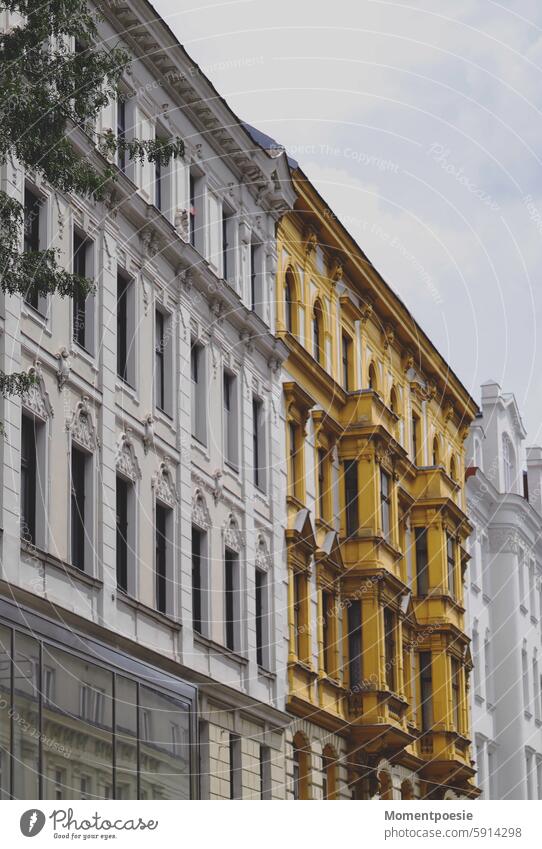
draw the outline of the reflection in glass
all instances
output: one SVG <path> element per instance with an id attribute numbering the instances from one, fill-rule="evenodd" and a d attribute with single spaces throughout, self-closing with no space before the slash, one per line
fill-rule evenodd
<path id="1" fill-rule="evenodd" d="M 113 779 L 112 690 L 112 672 L 58 649 L 44 647 L 43 654 L 43 774 L 44 778 L 43 789 L 45 799 L 110 799 Z"/>
<path id="2" fill-rule="evenodd" d="M 10 724 L 11 692 L 11 664 L 10 660 L 11 648 L 11 630 L 0 626 L 0 800 L 10 799 Z"/>
<path id="3" fill-rule="evenodd" d="M 39 799 L 39 686 L 39 642 L 24 634 L 16 633 L 15 640 L 13 718 L 14 794 L 16 799 Z"/>
<path id="4" fill-rule="evenodd" d="M 190 799 L 189 754 L 189 710 L 186 704 L 143 686 L 140 686 L 140 709 L 141 713 L 140 730 L 141 735 L 140 746 L 141 799 Z"/>
<path id="5" fill-rule="evenodd" d="M 137 799 L 137 687 L 134 682 L 121 676 L 117 676 L 115 693 L 116 701 L 116 798 L 130 800 Z"/>

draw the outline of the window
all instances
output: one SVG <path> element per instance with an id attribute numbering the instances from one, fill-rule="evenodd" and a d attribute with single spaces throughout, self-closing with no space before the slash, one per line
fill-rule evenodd
<path id="1" fill-rule="evenodd" d="M 168 566 L 171 532 L 172 510 L 161 504 L 156 503 L 155 522 L 155 599 L 156 609 L 163 613 L 169 612 L 168 607 L 167 588 L 169 571 Z"/>
<path id="2" fill-rule="evenodd" d="M 322 591 L 322 622 L 323 644 L 323 667 L 327 675 L 334 677 L 336 673 L 335 664 L 335 636 L 333 624 L 334 624 L 334 596 L 329 591 Z"/>
<path id="3" fill-rule="evenodd" d="M 105 691 L 97 688 L 89 684 L 82 684 L 80 688 L 80 717 L 90 723 L 98 725 L 103 725 L 104 715 Z"/>
<path id="4" fill-rule="evenodd" d="M 291 494 L 299 500 L 303 500 L 303 484 L 301 467 L 302 465 L 302 428 L 297 422 L 289 422 L 289 482 Z"/>
<path id="5" fill-rule="evenodd" d="M 353 382 L 351 372 L 352 367 L 351 356 L 351 349 L 352 341 L 349 335 L 343 332 L 342 337 L 342 364 L 343 386 L 344 390 L 348 392 L 353 388 Z"/>
<path id="6" fill-rule="evenodd" d="M 297 331 L 296 292 L 295 282 L 292 270 L 288 269 L 285 276 L 284 292 L 285 322 L 286 330 L 294 335 Z"/>
<path id="7" fill-rule="evenodd" d="M 272 796 L 271 757 L 271 751 L 269 747 L 264 745 L 260 745 L 260 800 L 270 800 Z"/>
<path id="8" fill-rule="evenodd" d="M 317 473 L 318 495 L 318 513 L 321 520 L 326 520 L 328 514 L 327 507 L 327 503 L 329 495 L 328 472 L 328 457 L 325 448 L 319 448 L 317 452 Z"/>
<path id="9" fill-rule="evenodd" d="M 252 405 L 253 427 L 253 453 L 254 475 L 254 485 L 263 492 L 266 488 L 265 433 L 265 426 L 264 407 L 263 403 L 260 399 L 253 397 Z"/>
<path id="10" fill-rule="evenodd" d="M 439 460 L 439 447 L 438 438 L 434 437 L 433 441 L 432 454 L 432 466 L 438 466 L 440 461 Z"/>
<path id="11" fill-rule="evenodd" d="M 24 233 L 23 249 L 25 253 L 36 253 L 43 249 L 45 240 L 45 206 L 42 198 L 29 188 L 25 186 L 24 201 L 23 234 Z M 25 301 L 42 315 L 45 315 L 47 301 L 46 296 L 39 293 L 32 283 L 25 295 Z"/>
<path id="12" fill-rule="evenodd" d="M 127 125 L 126 121 L 127 109 L 126 102 L 120 93 L 117 97 L 117 138 L 118 142 L 124 142 L 126 138 Z M 126 168 L 126 152 L 121 146 L 117 152 L 117 164 L 121 171 L 125 172 Z"/>
<path id="13" fill-rule="evenodd" d="M 460 708 L 460 665 L 458 660 L 451 657 L 452 698 L 452 711 L 454 727 L 457 733 L 461 733 Z"/>
<path id="14" fill-rule="evenodd" d="M 229 372 L 224 371 L 223 376 L 224 431 L 224 454 L 226 462 L 236 470 L 238 469 L 238 443 L 239 427 L 238 404 L 237 377 Z"/>
<path id="15" fill-rule="evenodd" d="M 231 651 L 235 651 L 239 650 L 239 633 L 240 615 L 239 605 L 240 601 L 239 596 L 239 554 L 226 547 L 225 550 L 225 629 L 226 645 Z"/>
<path id="16" fill-rule="evenodd" d="M 190 244 L 203 254 L 205 241 L 203 208 L 204 200 L 204 181 L 202 176 L 197 169 L 191 167 L 189 181 L 189 198 L 190 204 L 189 208 L 190 240 Z"/>
<path id="17" fill-rule="evenodd" d="M 374 363 L 371 363 L 368 370 L 368 388 L 373 391 L 378 392 L 378 387 L 376 371 Z"/>
<path id="18" fill-rule="evenodd" d="M 413 413 L 411 421 L 412 456 L 413 463 L 417 465 L 421 465 L 419 453 L 420 451 L 420 418 L 415 414 Z"/>
<path id="19" fill-rule="evenodd" d="M 480 665 L 480 643 L 479 634 L 477 626 L 477 620 L 475 620 L 473 624 L 472 635 L 472 649 L 473 669 L 474 691 L 474 696 L 481 697 Z"/>
<path id="20" fill-rule="evenodd" d="M 312 323 L 313 333 L 313 356 L 320 365 L 323 365 L 324 359 L 324 355 L 323 344 L 324 340 L 323 323 L 323 318 L 322 309 L 319 302 L 316 302 L 314 306 Z"/>
<path id="21" fill-rule="evenodd" d="M 267 575 L 263 570 L 256 569 L 255 576 L 255 606 L 256 644 L 257 664 L 261 667 L 268 667 L 268 659 L 269 641 L 267 623 Z"/>
<path id="22" fill-rule="evenodd" d="M 344 471 L 345 511 L 345 517 L 346 535 L 349 537 L 357 533 L 359 526 L 358 497 L 358 465 L 357 460 L 353 459 L 344 461 L 343 467 Z"/>
<path id="23" fill-rule="evenodd" d="M 157 408 L 168 416 L 172 418 L 172 370 L 173 366 L 172 347 L 171 317 L 156 309 L 155 316 L 155 403 Z"/>
<path id="24" fill-rule="evenodd" d="M 395 672 L 396 662 L 395 620 L 395 614 L 388 608 L 384 608 L 384 615 L 385 652 L 385 666 L 387 687 L 390 691 L 394 692 L 396 688 L 396 676 Z"/>
<path id="25" fill-rule="evenodd" d="M 234 214 L 225 203 L 222 206 L 222 277 L 229 282 L 233 283 L 235 279 L 235 218 Z"/>
<path id="26" fill-rule="evenodd" d="M 94 299 L 92 294 L 76 293 L 72 301 L 73 309 L 72 319 L 73 323 L 73 339 L 81 347 L 91 353 L 93 348 L 93 339 Z M 73 273 L 84 279 L 90 279 L 92 275 L 93 243 L 74 230 L 73 237 Z"/>
<path id="27" fill-rule="evenodd" d="M 502 449 L 504 473 L 504 492 L 510 492 L 515 491 L 516 485 L 515 452 L 510 438 L 508 434 L 504 434 L 502 440 Z"/>
<path id="28" fill-rule="evenodd" d="M 154 202 L 157 209 L 163 212 L 167 211 L 168 201 L 167 194 L 168 186 L 167 182 L 168 174 L 168 165 L 163 163 L 159 156 L 154 161 L 155 179 L 155 183 Z M 167 140 L 156 135 L 156 141 L 162 146 L 167 144 Z"/>
<path id="29" fill-rule="evenodd" d="M 203 571 L 202 560 L 204 555 L 205 539 L 205 533 L 192 525 L 192 554 L 191 558 L 192 566 L 192 622 L 194 631 L 203 635 Z"/>
<path id="30" fill-rule="evenodd" d="M 293 749 L 293 796 L 294 800 L 305 800 L 310 798 L 310 752 L 305 740 L 299 735 L 294 736 Z"/>
<path id="31" fill-rule="evenodd" d="M 191 407 L 192 435 L 202 444 L 206 445 L 206 390 L 205 367 L 205 350 L 202 345 L 193 341 L 191 349 Z"/>
<path id="32" fill-rule="evenodd" d="M 310 644 L 308 624 L 308 607 L 309 603 L 308 594 L 307 577 L 304 572 L 296 571 L 293 576 L 293 619 L 295 646 L 294 646 L 297 659 L 306 664 L 309 660 Z"/>
<path id="33" fill-rule="evenodd" d="M 123 478 L 117 475 L 116 482 L 116 565 L 117 587 L 124 592 L 128 592 L 128 563 L 129 553 L 128 530 L 129 500 L 129 496 L 130 484 Z"/>
<path id="34" fill-rule="evenodd" d="M 336 758 L 334 753 L 329 747 L 325 747 L 322 757 L 322 796 L 324 800 L 332 800 L 336 798 L 337 787 L 336 772 Z"/>
<path id="35" fill-rule="evenodd" d="M 230 799 L 242 799 L 242 766 L 241 739 L 237 734 L 229 733 L 229 768 L 230 790 Z"/>
<path id="36" fill-rule="evenodd" d="M 447 557 L 447 572 L 448 592 L 451 597 L 455 597 L 455 582 L 456 560 L 455 541 L 451 534 L 447 533 L 446 535 Z"/>
<path id="37" fill-rule="evenodd" d="M 524 644 L 521 655 L 522 667 L 522 678 L 523 692 L 524 710 L 526 713 L 530 713 L 530 693 L 529 680 L 528 661 L 527 650 Z"/>
<path id="38" fill-rule="evenodd" d="M 362 684 L 362 635 L 361 602 L 355 599 L 348 608 L 347 622 L 348 628 L 348 648 L 349 654 L 348 665 L 349 685 L 351 689 Z"/>
<path id="39" fill-rule="evenodd" d="M 422 727 L 422 731 L 426 732 L 431 730 L 433 726 L 433 708 L 432 701 L 433 697 L 432 686 L 432 673 L 431 652 L 420 652 L 419 656 L 420 676 L 421 717 Z"/>
<path id="40" fill-rule="evenodd" d="M 89 523 L 89 501 L 88 484 L 89 468 L 92 461 L 90 455 L 72 445 L 71 456 L 71 561 L 74 566 L 83 571 L 85 570 L 87 558 L 87 549 L 86 530 Z"/>
<path id="41" fill-rule="evenodd" d="M 390 513 L 391 507 L 390 484 L 390 476 L 381 468 L 380 475 L 380 487 L 381 509 L 381 516 L 382 530 L 384 537 L 388 540 L 390 539 L 391 531 Z"/>
<path id="42" fill-rule="evenodd" d="M 264 289 L 263 284 L 262 253 L 262 247 L 259 243 L 252 242 L 250 248 L 250 274 L 251 296 L 251 309 L 255 311 L 260 317 L 264 318 Z"/>
<path id="43" fill-rule="evenodd" d="M 120 378 L 131 386 L 135 386 L 135 299 L 134 282 L 121 272 L 117 276 L 117 373 Z"/>
<path id="44" fill-rule="evenodd" d="M 23 414 L 21 432 L 21 481 L 20 485 L 21 499 L 21 537 L 32 544 L 36 542 L 36 516 L 37 494 L 36 478 L 37 472 L 37 437 L 35 420 Z"/>
<path id="45" fill-rule="evenodd" d="M 484 681 L 486 698 L 488 705 L 491 705 L 493 701 L 492 682 L 492 668 L 491 645 L 488 632 L 486 632 L 484 643 Z"/>
<path id="46" fill-rule="evenodd" d="M 427 534 L 427 528 L 416 527 L 414 530 L 415 540 L 416 575 L 417 585 L 416 591 L 418 596 L 424 596 L 428 594 L 429 588 L 429 570 L 428 557 Z"/>

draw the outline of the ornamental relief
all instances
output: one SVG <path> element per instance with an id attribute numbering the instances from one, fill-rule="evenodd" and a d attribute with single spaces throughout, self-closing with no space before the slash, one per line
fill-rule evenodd
<path id="1" fill-rule="evenodd" d="M 230 513 L 224 525 L 223 530 L 224 545 L 236 553 L 240 553 L 244 546 L 244 537 L 240 529 L 236 518 Z"/>
<path id="2" fill-rule="evenodd" d="M 21 400 L 23 407 L 36 416 L 44 421 L 53 417 L 54 413 L 45 384 L 42 370 L 39 362 L 37 360 L 28 370 L 27 374 L 33 378 L 33 382 L 22 395 Z"/>
<path id="3" fill-rule="evenodd" d="M 95 426 L 93 421 L 91 408 L 89 404 L 89 400 L 87 396 L 83 396 L 81 400 L 77 404 L 73 413 L 71 421 L 67 422 L 66 428 L 71 434 L 72 440 L 76 442 L 82 447 L 91 452 L 95 451 L 99 444 Z"/>
<path id="4" fill-rule="evenodd" d="M 200 489 L 196 489 L 193 496 L 192 503 L 192 523 L 196 525 L 203 530 L 208 531 L 212 526 L 211 518 L 204 496 Z"/>
<path id="5" fill-rule="evenodd" d="M 122 474 L 133 482 L 140 480 L 142 476 L 131 435 L 130 429 L 128 427 L 126 432 L 121 435 L 118 442 L 116 457 L 116 469 Z"/>
<path id="6" fill-rule="evenodd" d="M 257 540 L 255 560 L 255 565 L 258 570 L 268 572 L 271 566 L 271 559 L 265 537 L 260 533 Z"/>
<path id="7" fill-rule="evenodd" d="M 156 498 L 164 504 L 173 509 L 176 505 L 178 501 L 177 493 L 174 485 L 172 473 L 168 462 L 165 458 L 160 464 L 159 468 L 152 477 L 152 486 Z"/>

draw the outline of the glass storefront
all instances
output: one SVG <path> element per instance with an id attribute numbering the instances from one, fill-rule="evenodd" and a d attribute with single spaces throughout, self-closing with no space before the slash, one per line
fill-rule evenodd
<path id="1" fill-rule="evenodd" d="M 2 616 L 0 624 L 0 799 L 188 799 L 196 796 L 195 769 L 196 689 L 166 673 L 32 614 L 22 616 L 25 627 Z M 13 606 L 0 601 L 0 614 Z"/>

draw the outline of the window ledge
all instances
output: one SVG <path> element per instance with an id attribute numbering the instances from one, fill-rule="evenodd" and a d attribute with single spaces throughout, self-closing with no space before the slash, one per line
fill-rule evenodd
<path id="1" fill-rule="evenodd" d="M 271 681 L 275 681 L 277 677 L 275 673 L 261 666 L 258 666 L 258 675 L 267 679 Z"/>
<path id="2" fill-rule="evenodd" d="M 135 404 L 139 406 L 139 398 L 136 389 L 128 383 L 117 377 L 115 385 L 115 389 L 121 392 L 129 397 Z"/>
<path id="3" fill-rule="evenodd" d="M 207 637 L 196 632 L 194 632 L 194 643 L 197 643 L 215 652 L 231 659 L 244 666 L 248 665 L 248 658 L 245 656 L 234 650 L 229 649 L 225 646 Z"/>
<path id="4" fill-rule="evenodd" d="M 471 582 L 471 589 L 477 594 L 479 594 L 481 590 L 481 589 L 478 584 L 474 583 L 476 582 Z"/>
<path id="5" fill-rule="evenodd" d="M 88 586 L 98 589 L 103 588 L 103 582 L 99 579 L 56 557 L 33 544 L 21 540 L 21 550 L 27 554 L 35 557 L 41 561 L 45 567 L 50 567 L 64 573 L 71 578 Z"/>
<path id="6" fill-rule="evenodd" d="M 524 716 L 527 720 L 531 720 L 533 715 L 532 714 L 529 710 L 524 710 Z"/>
<path id="7" fill-rule="evenodd" d="M 525 615 L 526 615 L 528 611 L 525 605 L 524 604 L 520 604 L 520 612 Z"/>
<path id="8" fill-rule="evenodd" d="M 191 443 L 191 447 L 197 451 L 206 461 L 210 461 L 210 456 L 208 448 L 205 444 L 200 441 L 197 437 L 192 434 Z"/>
<path id="9" fill-rule="evenodd" d="M 483 696 L 479 693 L 475 693 L 474 697 L 475 703 L 479 705 L 483 705 L 485 700 Z"/>
<path id="10" fill-rule="evenodd" d="M 44 315 L 25 302 L 23 297 L 23 304 L 21 308 L 21 315 L 30 319 L 40 327 L 48 336 L 52 337 L 52 332 L 49 324 L 50 324 L 48 314 Z"/>
<path id="11" fill-rule="evenodd" d="M 70 357 L 79 358 L 89 365 L 94 372 L 98 373 L 99 370 L 97 365 L 95 356 L 89 351 L 79 344 L 76 340 L 72 340 L 72 346 L 70 349 Z"/>
<path id="12" fill-rule="evenodd" d="M 162 423 L 173 432 L 176 432 L 175 422 L 174 417 L 157 407 L 154 407 L 154 413 L 155 421 L 158 421 Z"/>
<path id="13" fill-rule="evenodd" d="M 129 595 L 125 594 L 122 590 L 117 589 L 116 594 L 117 601 L 120 601 L 135 610 L 162 624 L 166 625 L 176 631 L 180 631 L 182 627 L 181 623 L 168 614 L 165 614 L 152 608 Z"/>
<path id="14" fill-rule="evenodd" d="M 536 616 L 532 615 L 531 614 L 530 619 L 531 623 L 536 626 L 537 624 L 538 626 L 538 620 Z"/>

